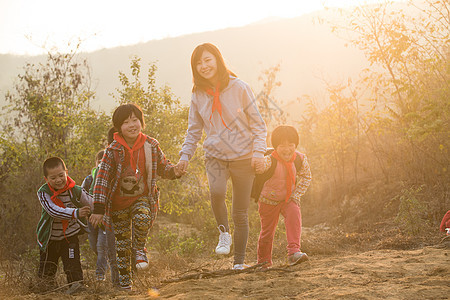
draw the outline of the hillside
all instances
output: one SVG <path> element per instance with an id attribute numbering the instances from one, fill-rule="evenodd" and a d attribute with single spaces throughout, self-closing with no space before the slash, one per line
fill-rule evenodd
<path id="1" fill-rule="evenodd" d="M 196 45 L 205 42 L 211 42 L 218 45 L 230 69 L 252 86 L 256 94 L 260 91 L 262 84 L 257 80 L 263 70 L 281 63 L 281 70 L 277 78 L 282 84 L 274 96 L 286 103 L 296 101 L 298 97 L 307 94 L 320 97 L 323 93 L 323 78 L 337 82 L 346 81 L 349 76 L 355 77 L 367 63 L 361 52 L 344 46 L 345 42 L 332 34 L 328 25 L 317 22 L 317 17 L 326 13 L 323 11 L 288 19 L 271 19 L 243 27 L 226 29 L 152 41 L 135 45 L 101 50 L 85 54 L 92 68 L 92 78 L 97 97 L 94 106 L 108 111 L 116 105 L 110 96 L 119 85 L 118 71 L 129 71 L 130 57 L 136 55 L 142 58 L 143 66 L 156 61 L 159 69 L 157 74 L 158 84 L 168 84 L 185 105 L 189 103 L 191 86 L 190 56 Z M 21 71 L 26 62 L 34 63 L 45 60 L 45 56 L 32 57 L 8 55 L 0 55 L 0 83 L 1 103 L 3 103 L 5 91 L 12 88 L 14 79 Z"/>

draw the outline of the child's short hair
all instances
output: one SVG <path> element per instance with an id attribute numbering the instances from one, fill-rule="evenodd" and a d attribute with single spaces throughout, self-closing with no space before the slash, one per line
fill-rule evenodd
<path id="1" fill-rule="evenodd" d="M 119 133 L 121 132 L 120 128 L 126 119 L 130 117 L 133 113 L 139 120 L 143 129 L 145 126 L 145 121 L 144 123 L 143 113 L 141 109 L 138 105 L 133 103 L 128 103 L 130 104 L 124 104 L 117 107 L 113 114 L 112 120 L 114 126 Z"/>
<path id="2" fill-rule="evenodd" d="M 297 130 L 292 126 L 286 125 L 280 125 L 274 129 L 272 133 L 271 138 L 272 147 L 276 149 L 280 144 L 286 141 L 290 143 L 294 143 L 297 147 L 299 143 L 299 138 Z"/>
<path id="3" fill-rule="evenodd" d="M 97 161 L 101 161 L 102 157 L 103 158 L 105 150 L 104 152 L 104 150 L 100 150 L 96 155 L 96 159 Z"/>
<path id="4" fill-rule="evenodd" d="M 111 127 L 108 131 L 107 140 L 108 145 L 112 143 L 114 140 L 114 133 L 118 131 L 116 129 L 115 127 Z"/>
<path id="5" fill-rule="evenodd" d="M 43 164 L 43 172 L 45 177 L 47 177 L 48 173 L 48 169 L 52 169 L 57 167 L 60 165 L 62 166 L 64 170 L 67 170 L 64 162 L 61 158 L 57 157 L 50 157 L 45 160 Z"/>

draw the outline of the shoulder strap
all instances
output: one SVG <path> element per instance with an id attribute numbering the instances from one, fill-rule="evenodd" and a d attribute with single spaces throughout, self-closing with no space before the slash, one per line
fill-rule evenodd
<path id="1" fill-rule="evenodd" d="M 49 188 L 47 183 L 43 184 L 39 189 L 38 192 L 44 192 L 50 195 L 51 197 L 53 194 L 53 193 Z"/>
<path id="2" fill-rule="evenodd" d="M 71 197 L 71 202 L 76 206 L 74 207 L 80 208 L 83 206 L 81 202 L 80 201 L 81 195 L 83 190 L 81 186 L 75 185 L 71 190 L 72 193 L 70 194 L 74 197 Z M 78 220 L 78 222 L 81 226 L 82 224 L 82 228 L 84 231 L 88 224 L 87 218 L 85 217 L 82 218 Z"/>
<path id="3" fill-rule="evenodd" d="M 75 185 L 72 189 L 73 193 L 74 192 L 76 199 L 78 199 L 79 200 L 81 196 L 82 190 L 81 186 Z"/>
<path id="4" fill-rule="evenodd" d="M 296 151 L 296 156 L 294 160 L 294 163 L 297 173 L 302 167 L 304 156 L 305 155 L 301 153 Z"/>
<path id="5" fill-rule="evenodd" d="M 277 161 L 274 157 L 270 155 L 271 160 L 272 162 L 271 166 L 265 173 L 261 174 L 257 174 L 254 179 L 251 194 L 251 198 L 253 198 L 256 202 L 258 201 L 263 187 L 265 182 L 272 177 L 275 171 L 277 165 Z"/>
<path id="6" fill-rule="evenodd" d="M 97 176 L 98 170 L 98 166 L 94 168 L 93 167 L 91 174 L 91 179 L 92 179 L 89 189 L 89 191 L 88 191 L 90 195 L 93 195 L 93 191 L 95 186 L 95 180 Z"/>
<path id="7" fill-rule="evenodd" d="M 71 189 L 71 201 L 77 208 L 81 207 L 80 199 L 81 197 L 82 189 L 80 186 L 76 185 Z"/>

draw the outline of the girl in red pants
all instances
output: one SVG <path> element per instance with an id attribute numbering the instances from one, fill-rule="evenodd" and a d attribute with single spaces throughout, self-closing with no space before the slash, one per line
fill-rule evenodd
<path id="1" fill-rule="evenodd" d="M 257 175 L 252 192 L 252 197 L 258 199 L 261 228 L 258 244 L 257 255 L 258 263 L 265 263 L 264 267 L 270 267 L 272 264 L 272 252 L 273 240 L 280 213 L 284 216 L 286 229 L 288 258 L 289 264 L 293 265 L 304 261 L 308 259 L 307 255 L 300 251 L 301 230 L 302 224 L 301 220 L 300 199 L 306 191 L 311 181 L 311 174 L 309 165 L 305 154 L 296 151 L 299 141 L 298 133 L 294 127 L 282 125 L 277 127 L 272 133 L 271 140 L 274 151 L 269 155 L 265 156 L 263 173 Z"/>

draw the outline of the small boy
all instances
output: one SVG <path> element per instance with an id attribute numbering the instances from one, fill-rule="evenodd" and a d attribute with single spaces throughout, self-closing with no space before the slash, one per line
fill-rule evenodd
<path id="1" fill-rule="evenodd" d="M 40 187 L 37 193 L 42 209 L 41 216 L 37 228 L 37 240 L 40 250 L 40 262 L 38 272 L 38 277 L 45 280 L 45 285 L 49 288 L 56 288 L 56 275 L 59 258 L 61 257 L 63 263 L 64 271 L 67 277 L 67 282 L 71 285 L 67 292 L 69 294 L 77 292 L 83 289 L 83 275 L 80 260 L 80 253 L 78 235 L 82 233 L 87 226 L 87 217 L 93 207 L 93 201 L 91 196 L 89 195 L 68 176 L 68 171 L 63 160 L 58 157 L 52 157 L 45 160 L 43 167 L 43 171 L 46 183 Z"/>
<path id="2" fill-rule="evenodd" d="M 257 258 L 258 263 L 265 263 L 264 268 L 272 266 L 272 250 L 274 235 L 278 222 L 280 213 L 284 216 L 285 220 L 286 233 L 287 241 L 288 261 L 291 266 L 307 260 L 308 256 L 300 251 L 301 231 L 302 224 L 300 206 L 300 199 L 304 194 L 309 186 L 311 181 L 311 174 L 309 165 L 305 154 L 296 151 L 299 141 L 299 137 L 295 128 L 291 126 L 281 125 L 274 129 L 271 138 L 272 145 L 275 150 L 269 155 L 265 156 L 264 167 L 260 170 L 256 170 L 257 175 L 255 179 L 251 197 L 259 201 L 259 211 L 261 226 L 260 236 L 258 241 Z"/>
<path id="3" fill-rule="evenodd" d="M 114 230 L 105 230 L 99 227 L 94 228 L 90 222 L 88 225 L 89 229 L 88 238 L 91 249 L 94 251 L 97 257 L 96 266 L 96 281 L 104 281 L 106 272 L 109 263 L 112 283 L 115 287 L 119 285 L 118 273 L 116 257 Z M 96 155 L 96 164 L 89 175 L 84 180 L 81 187 L 91 195 L 92 195 L 96 177 L 97 177 L 98 167 L 104 154 L 104 150 L 100 150 Z"/>
<path id="4" fill-rule="evenodd" d="M 107 148 L 100 164 L 93 192 L 94 198 L 94 212 L 90 217 L 90 221 L 94 227 L 104 222 L 108 230 L 113 223 L 116 240 L 117 261 L 119 272 L 119 279 L 120 287 L 125 290 L 132 290 L 131 276 L 132 264 L 138 269 L 148 268 L 148 259 L 144 248 L 148 233 L 157 215 L 159 196 L 159 189 L 156 184 L 158 177 L 173 179 L 180 177 L 180 173 L 166 157 L 160 148 L 158 141 L 146 135 L 142 131 L 145 125 L 142 109 L 135 104 L 122 104 L 114 111 L 112 119 L 115 129 L 114 140 Z"/>

